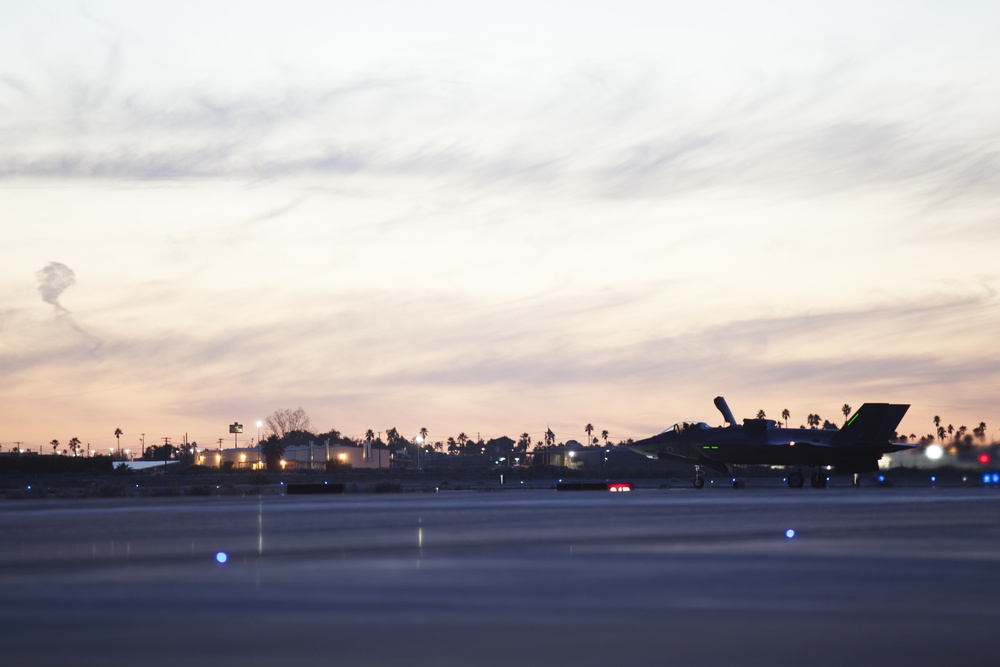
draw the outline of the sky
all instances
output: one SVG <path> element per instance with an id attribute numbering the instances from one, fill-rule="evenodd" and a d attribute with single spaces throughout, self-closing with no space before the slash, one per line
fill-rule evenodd
<path id="1" fill-rule="evenodd" d="M 711 399 L 723 394 L 739 418 L 790 410 L 792 426 L 811 413 L 842 423 L 841 406 L 873 402 L 912 403 L 900 433 L 929 434 L 934 416 L 1000 437 L 997 266 L 1000 243 L 1000 4 L 989 2 L 529 2 L 6 1 L 0 35 L 0 446 L 36 448 L 75 437 L 95 448 L 140 442 L 231 442 L 228 425 L 238 421 L 256 439 L 255 422 L 278 409 L 304 407 L 315 431 L 429 433 L 430 438 L 556 433 L 559 440 L 582 439 L 587 422 L 614 440 L 647 436 L 683 419 L 722 423 Z"/>

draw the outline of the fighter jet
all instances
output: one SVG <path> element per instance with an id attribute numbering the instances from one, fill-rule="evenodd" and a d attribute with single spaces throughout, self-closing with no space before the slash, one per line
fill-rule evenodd
<path id="1" fill-rule="evenodd" d="M 916 446 L 891 442 L 896 428 L 908 409 L 909 404 L 866 403 L 854 413 L 841 429 L 781 428 L 771 419 L 744 419 L 742 425 L 738 425 L 724 398 L 718 396 L 714 401 L 728 425 L 714 428 L 705 423 L 689 421 L 675 424 L 660 434 L 632 443 L 629 448 L 653 459 L 670 460 L 693 464 L 695 468 L 694 487 L 704 487 L 703 467 L 725 474 L 731 473 L 731 465 L 786 466 L 788 487 L 801 488 L 804 484 L 803 468 L 812 468 L 811 483 L 814 488 L 827 486 L 826 469 L 831 468 L 838 474 L 853 474 L 855 487 L 860 483 L 860 474 L 878 470 L 878 462 L 884 454 L 908 449 Z"/>

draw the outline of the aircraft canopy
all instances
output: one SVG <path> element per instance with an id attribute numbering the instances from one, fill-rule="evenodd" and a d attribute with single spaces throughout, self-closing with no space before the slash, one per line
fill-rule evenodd
<path id="1" fill-rule="evenodd" d="M 671 433 L 671 432 L 680 434 L 692 430 L 697 430 L 710 429 L 711 427 L 707 424 L 703 422 L 685 421 L 683 422 L 679 422 L 666 429 L 661 433 Z"/>

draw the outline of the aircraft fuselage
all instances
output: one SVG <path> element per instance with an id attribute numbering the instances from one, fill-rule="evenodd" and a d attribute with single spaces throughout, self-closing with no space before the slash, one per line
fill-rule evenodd
<path id="1" fill-rule="evenodd" d="M 908 446 L 891 443 L 889 437 L 909 406 L 885 404 L 866 404 L 840 429 L 794 429 L 778 427 L 773 420 L 747 419 L 740 425 L 732 424 L 722 427 L 712 427 L 702 422 L 680 422 L 660 434 L 632 443 L 630 448 L 651 458 L 679 461 L 727 473 L 729 465 L 760 465 L 802 467 L 834 467 L 838 472 L 855 473 L 875 471 L 883 454 L 908 448 Z M 729 422 L 732 417 L 723 399 L 719 398 L 716 402 Z"/>

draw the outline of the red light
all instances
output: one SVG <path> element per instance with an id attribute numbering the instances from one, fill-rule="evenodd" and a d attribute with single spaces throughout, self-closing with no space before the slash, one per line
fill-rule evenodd
<path id="1" fill-rule="evenodd" d="M 989 453 L 981 453 L 978 457 L 978 461 L 983 465 L 988 465 L 991 459 Z"/>
<path id="2" fill-rule="evenodd" d="M 608 491 L 613 492 L 628 492 L 632 491 L 634 487 L 632 483 L 608 483 Z"/>

